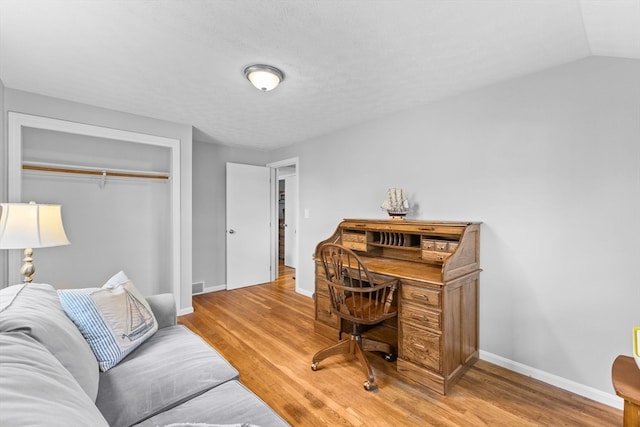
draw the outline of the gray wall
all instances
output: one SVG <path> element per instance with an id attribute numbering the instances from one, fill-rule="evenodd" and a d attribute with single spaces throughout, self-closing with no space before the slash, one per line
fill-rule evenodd
<path id="1" fill-rule="evenodd" d="M 89 124 L 166 137 L 180 140 L 181 174 L 181 192 L 180 196 L 181 218 L 181 237 L 182 241 L 181 260 L 181 311 L 191 311 L 192 254 L 192 126 L 149 118 L 90 106 L 12 89 L 6 88 L 4 92 L 4 112 L 12 111 Z M 6 139 L 2 146 L 6 151 Z"/>
<path id="2" fill-rule="evenodd" d="M 230 162 L 257 165 L 266 165 L 267 153 L 263 151 L 218 145 L 194 141 L 193 146 L 193 227 L 194 231 L 193 240 L 194 249 L 193 256 L 193 282 L 203 281 L 206 288 L 215 288 L 224 287 L 226 282 L 226 163 Z"/>
<path id="3" fill-rule="evenodd" d="M 172 262 L 171 239 L 171 188 L 168 180 L 108 177 L 102 186 L 102 178 L 95 176 L 22 171 L 22 200 L 61 204 L 66 233 L 72 244 L 67 246 L 37 249 L 35 255 L 37 269 L 35 281 L 53 284 L 58 288 L 80 288 L 101 286 L 114 274 L 122 269 L 144 295 L 173 292 L 171 270 Z M 170 170 L 170 148 L 46 130 L 26 128 L 22 134 L 22 157 L 24 162 L 40 162 L 115 170 L 166 172 Z"/>
<path id="4" fill-rule="evenodd" d="M 183 151 L 183 260 L 182 299 L 186 302 L 191 289 L 191 222 L 193 217 L 193 281 L 203 280 L 208 287 L 224 283 L 224 164 L 228 161 L 257 164 L 299 157 L 300 212 L 308 208 L 309 218 L 300 217 L 300 254 L 296 285 L 310 294 L 313 290 L 313 251 L 317 242 L 329 236 L 343 217 L 385 218 L 379 207 L 388 186 L 401 186 L 410 194 L 413 219 L 483 220 L 480 320 L 482 352 L 611 394 L 610 365 L 616 355 L 631 352 L 631 326 L 639 325 L 640 273 L 635 267 L 640 256 L 640 229 L 634 224 L 640 216 L 640 85 L 640 61 L 605 58 L 591 58 L 452 98 L 270 153 L 236 149 L 195 142 L 191 158 L 191 127 L 66 102 L 4 88 L 4 112 L 11 110 L 172 137 L 188 142 Z M 0 193 L 6 197 L 5 167 L 0 176 Z M 0 156 L 6 155 L 6 133 L 3 129 Z M 191 186 L 191 163 L 195 172 Z M 191 187 L 194 195 L 192 217 Z"/>
<path id="5" fill-rule="evenodd" d="M 413 206 L 410 217 L 419 219 L 483 221 L 481 242 L 480 346 L 485 355 L 524 365 L 547 376 L 613 394 L 610 375 L 611 363 L 618 354 L 631 354 L 631 327 L 640 324 L 640 270 L 637 266 L 640 255 L 640 129 L 640 61 L 594 57 L 459 96 L 270 153 L 271 161 L 299 156 L 300 211 L 309 209 L 309 218 L 300 217 L 300 260 L 297 274 L 298 286 L 311 292 L 314 281 L 312 254 L 318 241 L 329 237 L 342 217 L 386 218 L 379 207 L 388 187 L 404 187 Z"/>

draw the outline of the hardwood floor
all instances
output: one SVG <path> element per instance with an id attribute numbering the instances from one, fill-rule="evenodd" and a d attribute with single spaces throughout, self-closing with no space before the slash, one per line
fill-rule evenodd
<path id="1" fill-rule="evenodd" d="M 258 395 L 293 426 L 595 426 L 621 426 L 623 412 L 481 360 L 455 385 L 450 395 L 442 396 L 399 376 L 395 371 L 395 362 L 387 362 L 376 354 L 369 354 L 379 388 L 376 392 L 365 392 L 362 386 L 364 379 L 356 361 L 337 356 L 327 359 L 315 373 L 310 368 L 311 358 L 315 352 L 331 344 L 330 340 L 313 332 L 313 299 L 294 293 L 293 270 L 289 269 L 277 281 L 236 290 L 216 292 L 193 297 L 194 314 L 179 317 L 179 321 L 204 338 L 238 369 L 242 383 Z"/>

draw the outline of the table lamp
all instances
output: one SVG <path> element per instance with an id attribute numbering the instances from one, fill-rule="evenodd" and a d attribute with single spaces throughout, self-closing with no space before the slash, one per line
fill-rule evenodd
<path id="1" fill-rule="evenodd" d="M 24 249 L 24 260 L 20 272 L 24 277 L 23 282 L 31 283 L 35 268 L 33 264 L 33 248 L 39 248 L 66 245 L 70 243 L 66 236 L 62 222 L 60 205 L 50 204 L 38 204 L 32 202 L 28 203 L 0 203 L 2 211 L 0 219 L 0 249 Z"/>

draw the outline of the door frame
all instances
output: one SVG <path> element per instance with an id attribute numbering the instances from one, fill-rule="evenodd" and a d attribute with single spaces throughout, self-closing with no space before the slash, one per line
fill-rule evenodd
<path id="1" fill-rule="evenodd" d="M 171 138 L 114 128 L 16 112 L 8 112 L 8 142 L 7 159 L 8 181 L 8 202 L 20 202 L 22 194 L 22 160 L 23 128 L 33 128 L 117 140 L 126 142 L 160 146 L 170 148 L 170 169 L 171 181 L 170 185 L 171 221 L 171 283 L 172 290 L 179 315 L 187 314 L 193 311 L 189 301 L 189 308 L 181 309 L 181 249 L 182 245 L 180 227 L 181 222 L 180 199 L 181 172 L 180 167 L 180 140 Z M 9 251 L 7 277 L 18 266 L 21 258 L 19 251 Z"/>
<path id="2" fill-rule="evenodd" d="M 299 231 L 299 222 L 300 218 L 299 211 L 299 192 L 300 185 L 299 181 L 300 173 L 298 157 L 295 157 L 266 164 L 267 167 L 271 168 L 271 205 L 272 209 L 271 216 L 275 224 L 272 228 L 271 243 L 271 263 L 272 267 L 271 272 L 271 281 L 275 280 L 278 276 L 278 229 L 277 225 L 278 213 L 279 193 L 277 169 L 283 167 L 294 166 L 296 175 L 298 179 L 298 184 L 295 190 L 297 203 L 294 207 L 296 211 L 296 218 L 295 229 Z M 297 231 L 294 237 L 296 248 L 296 259 L 299 263 L 299 234 Z M 298 287 L 296 281 L 296 292 L 298 292 Z M 298 269 L 298 264 L 293 267 Z"/>

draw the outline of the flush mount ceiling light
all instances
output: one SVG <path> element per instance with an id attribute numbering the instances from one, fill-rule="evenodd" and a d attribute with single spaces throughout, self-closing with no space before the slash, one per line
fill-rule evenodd
<path id="1" fill-rule="evenodd" d="M 272 66 L 260 64 L 247 66 L 244 70 L 244 76 L 258 89 L 264 91 L 269 91 L 275 89 L 284 79 L 284 74 L 278 69 Z"/>

